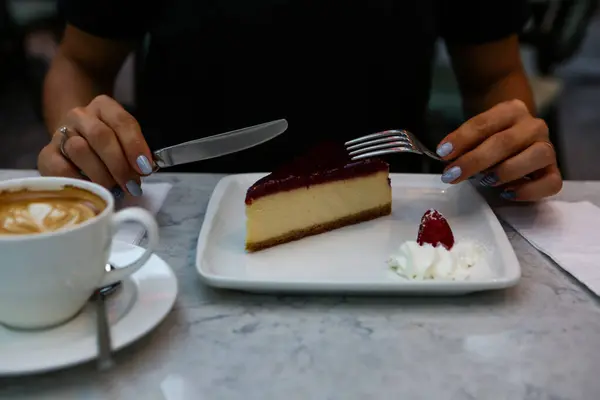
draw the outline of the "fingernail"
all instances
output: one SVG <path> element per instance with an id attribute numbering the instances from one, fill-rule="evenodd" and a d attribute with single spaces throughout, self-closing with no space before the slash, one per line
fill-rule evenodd
<path id="1" fill-rule="evenodd" d="M 440 157 L 444 157 L 450 154 L 453 150 L 453 146 L 450 142 L 446 142 L 438 147 L 436 151 L 436 152 Z"/>
<path id="2" fill-rule="evenodd" d="M 456 166 L 453 167 L 444 172 L 441 178 L 442 182 L 446 183 L 450 183 L 454 181 L 459 178 L 462 172 L 460 167 Z"/>
<path id="3" fill-rule="evenodd" d="M 118 200 L 124 197 L 125 194 L 123 190 L 118 186 L 116 186 L 111 189 L 111 192 L 114 198 Z"/>
<path id="4" fill-rule="evenodd" d="M 152 165 L 149 161 L 144 155 L 140 155 L 136 160 L 136 162 L 141 171 L 144 175 L 148 175 L 152 173 L 153 169 Z"/>
<path id="5" fill-rule="evenodd" d="M 498 176 L 493 172 L 491 172 L 482 178 L 479 183 L 483 186 L 494 186 L 499 180 Z"/>
<path id="6" fill-rule="evenodd" d="M 516 192 L 512 190 L 506 190 L 501 193 L 501 197 L 506 200 L 512 200 L 516 199 Z"/>
<path id="7" fill-rule="evenodd" d="M 138 197 L 142 195 L 142 191 L 141 187 L 136 181 L 132 180 L 131 180 L 126 183 L 126 187 L 130 194 L 135 197 Z"/>

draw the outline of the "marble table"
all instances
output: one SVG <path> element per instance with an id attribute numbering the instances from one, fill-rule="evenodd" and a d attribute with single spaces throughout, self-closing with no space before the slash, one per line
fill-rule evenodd
<path id="1" fill-rule="evenodd" d="M 152 333 L 116 354 L 116 368 L 102 374 L 90 363 L 43 375 L 0 379 L 0 398 L 113 399 L 261 399 L 470 399 L 591 400 L 600 398 L 600 301 L 507 227 L 507 231 L 523 269 L 523 277 L 519 285 L 511 289 L 452 298 L 401 298 L 272 296 L 213 290 L 201 283 L 194 268 L 194 256 L 197 238 L 209 197 L 220 176 L 193 174 L 156 174 L 149 181 L 167 181 L 175 184 L 158 218 L 161 229 L 161 242 L 158 252 L 173 268 L 179 281 L 180 294 L 171 313 Z M 600 182 L 567 182 L 561 197 L 568 200 L 591 200 L 600 206 Z M 0 179 L 25 175 L 32 171 L 0 171 Z"/>

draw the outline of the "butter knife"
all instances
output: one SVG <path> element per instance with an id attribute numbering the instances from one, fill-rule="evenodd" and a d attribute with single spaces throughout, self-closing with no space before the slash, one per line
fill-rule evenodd
<path id="1" fill-rule="evenodd" d="M 249 127 L 190 141 L 154 151 L 153 156 L 156 166 L 154 172 L 160 169 L 182 164 L 218 157 L 250 148 L 272 139 L 286 131 L 288 127 L 288 123 L 285 119 L 281 119 Z"/>

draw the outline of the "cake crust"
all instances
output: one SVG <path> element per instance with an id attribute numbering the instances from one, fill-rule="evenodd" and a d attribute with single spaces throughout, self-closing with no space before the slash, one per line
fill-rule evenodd
<path id="1" fill-rule="evenodd" d="M 289 232 L 281 236 L 258 242 L 246 242 L 246 250 L 249 252 L 254 252 L 289 242 L 298 240 L 307 236 L 311 236 L 330 231 L 347 226 L 374 219 L 383 216 L 391 214 L 391 202 L 381 206 L 325 223 L 315 225 L 302 229 Z"/>

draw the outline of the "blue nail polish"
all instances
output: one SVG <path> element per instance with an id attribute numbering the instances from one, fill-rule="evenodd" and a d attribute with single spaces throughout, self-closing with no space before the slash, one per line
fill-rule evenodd
<path id="1" fill-rule="evenodd" d="M 479 183 L 483 186 L 493 186 L 498 183 L 499 179 L 497 175 L 493 172 L 491 172 L 482 178 Z"/>
<path id="2" fill-rule="evenodd" d="M 115 186 L 111 190 L 110 189 L 111 193 L 116 200 L 122 199 L 123 198 L 125 194 L 123 190 L 119 186 Z"/>
<path id="3" fill-rule="evenodd" d="M 516 192 L 512 190 L 506 190 L 501 193 L 501 197 L 506 200 L 512 200 L 516 199 Z"/>
<path id="4" fill-rule="evenodd" d="M 460 167 L 456 166 L 453 167 L 444 172 L 441 178 L 442 182 L 446 183 L 450 183 L 454 181 L 460 177 L 462 172 Z"/>
<path id="5" fill-rule="evenodd" d="M 450 154 L 453 150 L 453 146 L 450 142 L 446 142 L 437 148 L 436 152 L 440 157 L 444 157 Z"/>
<path id="6" fill-rule="evenodd" d="M 144 175 L 148 175 L 152 173 L 153 169 L 152 165 L 149 161 L 144 155 L 140 155 L 136 160 L 136 162 L 141 171 Z"/>
<path id="7" fill-rule="evenodd" d="M 142 190 L 140 185 L 136 182 L 132 180 L 131 180 L 126 183 L 126 187 L 130 194 L 135 197 L 138 197 L 142 195 Z"/>

